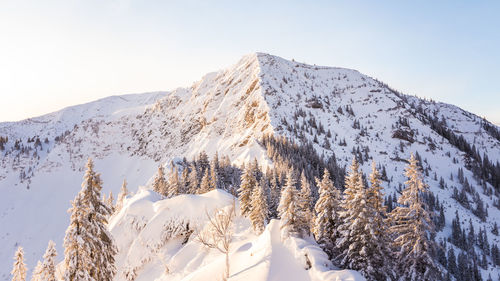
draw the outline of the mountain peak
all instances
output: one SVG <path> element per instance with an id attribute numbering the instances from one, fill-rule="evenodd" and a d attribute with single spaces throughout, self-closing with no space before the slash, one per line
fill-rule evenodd
<path id="1" fill-rule="evenodd" d="M 284 151 L 277 151 L 263 145 L 262 140 L 265 135 L 285 137 L 295 144 L 307 144 L 308 150 L 299 153 L 314 152 L 342 167 L 348 166 L 354 155 L 360 160 L 361 170 L 367 175 L 370 171 L 370 161 L 374 161 L 387 172 L 384 183 L 385 194 L 393 196 L 400 191 L 399 184 L 404 182 L 402 163 L 413 152 L 418 152 L 431 191 L 438 195 L 446 217 L 453 217 L 457 210 L 464 221 L 471 220 L 479 229 L 486 227 L 489 232 L 491 221 L 500 218 L 500 208 L 488 208 L 488 218 L 479 218 L 476 214 L 479 206 L 498 206 L 499 199 L 492 191 L 499 188 L 490 184 L 495 177 L 490 166 L 484 170 L 490 174 L 478 184 L 476 170 L 467 168 L 477 160 L 469 154 L 487 155 L 492 164 L 500 160 L 500 135 L 490 123 L 453 105 L 433 102 L 397 93 L 384 84 L 351 69 L 308 65 L 265 53 L 254 53 L 243 56 L 235 65 L 223 70 L 208 74 L 188 88 L 180 88 L 170 92 L 111 98 L 69 108 L 38 118 L 18 122 L 0 123 L 0 137 L 7 137 L 8 141 L 0 144 L 0 189 L 5 191 L 0 201 L 0 225 L 10 226 L 0 229 L 0 249 L 12 249 L 20 242 L 29 252 L 29 263 L 35 263 L 34 257 L 41 256 L 48 240 L 53 239 L 60 246 L 68 218 L 63 215 L 51 222 L 51 228 L 38 222 L 54 213 L 65 214 L 81 182 L 82 170 L 88 157 L 94 158 L 96 167 L 102 174 L 105 192 L 112 191 L 116 194 L 125 176 L 131 187 L 146 184 L 160 164 L 191 159 L 205 151 L 209 156 L 216 154 L 227 156 L 226 160 L 240 164 L 256 159 L 261 166 L 273 166 L 272 157 Z M 454 188 L 461 188 L 457 172 L 470 183 L 468 189 L 478 193 L 465 195 L 468 207 L 456 202 Z M 0 274 L 9 274 L 11 251 L 0 251 Z M 449 227 L 445 227 L 435 238 L 446 240 Z M 498 242 L 497 236 L 489 233 L 489 243 Z M 32 222 L 29 229 L 14 221 Z M 38 243 L 31 238 L 37 236 L 42 243 Z M 475 148 L 466 152 L 467 144 Z M 480 197 L 484 205 L 475 202 Z M 292 159 L 290 165 L 296 165 Z"/>

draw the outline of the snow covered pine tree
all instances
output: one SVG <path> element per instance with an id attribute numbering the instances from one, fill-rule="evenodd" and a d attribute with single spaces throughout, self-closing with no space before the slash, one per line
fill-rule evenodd
<path id="1" fill-rule="evenodd" d="M 300 192 L 298 195 L 299 204 L 299 208 L 301 213 L 300 220 L 302 221 L 298 224 L 302 227 L 299 231 L 305 235 L 310 235 L 311 231 L 312 221 L 312 208 L 313 202 L 311 189 L 310 185 L 305 176 L 304 171 L 302 171 L 301 176 L 300 184 L 301 188 Z"/>
<path id="2" fill-rule="evenodd" d="M 257 184 L 257 185 L 253 190 L 251 197 L 251 208 L 250 212 L 249 217 L 251 221 L 255 232 L 258 234 L 262 233 L 266 225 L 267 221 L 267 216 L 268 212 L 267 201 L 265 194 L 264 188 L 261 184 Z"/>
<path id="3" fill-rule="evenodd" d="M 164 173 L 164 170 L 162 166 L 158 166 L 158 171 L 153 183 L 153 190 L 156 192 L 165 196 L 168 196 L 167 184 Z"/>
<path id="4" fill-rule="evenodd" d="M 88 219 L 89 213 L 88 207 L 83 205 L 82 200 L 80 192 L 72 202 L 72 208 L 68 209 L 71 214 L 70 220 L 70 224 L 66 232 L 64 240 L 65 255 L 64 264 L 65 266 L 64 281 L 72 281 L 83 280 L 81 281 L 93 280 L 90 274 L 91 268 L 92 267 L 91 260 L 92 244 L 94 239 L 86 229 L 89 227 L 89 223 Z"/>
<path id="5" fill-rule="evenodd" d="M 338 260 L 339 264 L 348 268 L 360 271 L 366 278 L 377 280 L 385 280 L 390 276 L 387 276 L 388 269 L 383 261 L 390 252 L 382 239 L 385 234 L 380 232 L 382 229 L 376 229 L 382 225 L 381 208 L 381 196 L 377 193 L 380 191 L 378 170 L 374 169 L 371 178 L 375 188 L 369 190 L 365 186 L 358 162 L 353 158 L 351 169 L 346 179 L 344 197 L 341 202 L 342 211 L 340 212 L 342 221 L 339 230 L 341 234 L 341 238 L 337 241 Z"/>
<path id="6" fill-rule="evenodd" d="M 56 281 L 56 263 L 55 259 L 57 255 L 56 246 L 54 242 L 53 241 L 49 241 L 46 251 L 43 257 L 43 261 L 39 270 L 39 274 L 40 278 L 39 280 L 46 281 Z"/>
<path id="7" fill-rule="evenodd" d="M 370 187 L 367 191 L 367 206 L 370 210 L 371 218 L 367 226 L 368 230 L 372 235 L 375 242 L 369 250 L 368 256 L 370 257 L 369 267 L 365 270 L 368 276 L 370 276 L 378 280 L 392 278 L 395 274 L 393 268 L 393 262 L 391 250 L 391 243 L 388 223 L 386 219 L 387 215 L 387 209 L 383 202 L 384 202 L 381 181 L 381 176 L 374 161 L 372 163 L 372 169 L 369 177 L 370 183 Z"/>
<path id="8" fill-rule="evenodd" d="M 168 185 L 168 194 L 171 198 L 171 196 L 175 196 L 181 193 L 181 185 L 180 183 L 178 169 L 172 161 L 172 170 L 169 178 Z"/>
<path id="9" fill-rule="evenodd" d="M 201 181 L 199 190 L 198 191 L 199 194 L 202 194 L 210 191 L 211 189 L 210 179 L 210 175 L 208 169 L 206 169 Z"/>
<path id="10" fill-rule="evenodd" d="M 24 262 L 24 252 L 22 247 L 18 247 L 14 257 L 14 261 L 13 268 L 11 272 L 12 277 L 12 281 L 24 281 L 26 280 L 27 270 L 26 265 Z"/>
<path id="11" fill-rule="evenodd" d="M 278 207 L 278 211 L 280 220 L 280 227 L 282 231 L 282 237 L 288 237 L 292 235 L 297 235 L 301 237 L 305 234 L 301 231 L 309 226 L 302 225 L 305 221 L 303 216 L 305 215 L 301 210 L 299 200 L 298 191 L 296 187 L 296 182 L 293 170 L 290 169 L 287 174 L 286 184 L 282 191 L 281 196 L 280 203 Z"/>
<path id="12" fill-rule="evenodd" d="M 313 229 L 314 236 L 316 240 L 324 250 L 331 258 L 334 254 L 334 248 L 336 241 L 340 236 L 338 232 L 338 226 L 340 225 L 339 208 L 341 196 L 339 190 L 335 188 L 330 178 L 330 173 L 325 168 L 322 181 L 316 179 L 319 190 L 319 198 L 315 205 L 315 214 Z"/>
<path id="13" fill-rule="evenodd" d="M 122 208 L 123 206 L 123 202 L 126 197 L 129 193 L 129 192 L 127 188 L 127 183 L 125 179 L 124 178 L 122 185 L 120 193 L 118 195 L 116 204 L 115 209 L 115 213 L 119 212 Z"/>
<path id="14" fill-rule="evenodd" d="M 408 179 L 405 183 L 406 187 L 397 201 L 401 206 L 396 207 L 390 214 L 391 225 L 390 230 L 395 235 L 394 246 L 397 250 L 395 257 L 399 265 L 398 274 L 402 280 L 420 281 L 421 280 L 439 280 L 441 274 L 433 259 L 430 255 L 432 244 L 428 237 L 434 229 L 432 221 L 428 212 L 424 207 L 422 194 L 427 192 L 428 187 L 423 181 L 423 177 L 413 152 L 409 160 L 409 164 L 405 169 L 405 175 Z"/>
<path id="15" fill-rule="evenodd" d="M 244 168 L 243 173 L 241 177 L 241 182 L 240 186 L 238 190 L 238 196 L 240 207 L 240 211 L 242 216 L 246 216 L 250 213 L 251 209 L 251 197 L 254 186 L 257 184 L 257 181 L 254 174 L 253 167 L 251 164 L 247 164 Z"/>
<path id="16" fill-rule="evenodd" d="M 64 262 L 66 269 L 64 276 L 65 281 L 96 280 L 108 281 L 112 280 L 116 272 L 115 262 L 114 257 L 117 252 L 113 239 L 106 226 L 110 211 L 101 199 L 100 193 L 102 188 L 101 185 L 100 175 L 94 172 L 93 167 L 93 163 L 90 158 L 87 164 L 87 170 L 82 184 L 82 188 L 72 203 L 70 222 L 64 241 L 65 253 L 65 258 Z"/>
<path id="17" fill-rule="evenodd" d="M 34 269 L 32 273 L 32 278 L 29 280 L 34 281 L 43 281 L 42 277 L 41 279 L 41 274 L 42 262 L 38 261 L 37 264 Z"/>

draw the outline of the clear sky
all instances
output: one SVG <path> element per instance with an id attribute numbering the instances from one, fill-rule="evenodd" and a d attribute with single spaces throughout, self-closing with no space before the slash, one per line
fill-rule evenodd
<path id="1" fill-rule="evenodd" d="M 496 123 L 500 122 L 500 1 L 282 1 L 227 1 L 67 0 L 56 1 L 48 0 L 0 0 L 0 121 L 12 121 L 43 114 L 68 106 L 111 95 L 166 90 L 189 85 L 207 73 L 234 64 L 244 54 L 260 51 L 307 63 L 352 68 L 383 81 L 402 92 L 458 105 Z"/>

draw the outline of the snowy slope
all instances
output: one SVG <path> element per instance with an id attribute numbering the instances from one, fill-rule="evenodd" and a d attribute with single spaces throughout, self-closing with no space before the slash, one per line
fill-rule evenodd
<path id="1" fill-rule="evenodd" d="M 227 209 L 231 207 L 235 198 L 223 191 L 215 190 L 202 195 L 182 195 L 163 200 L 154 192 L 141 188 L 136 195 L 126 200 L 125 207 L 110 222 L 110 229 L 116 238 L 120 253 L 117 258 L 118 272 L 134 272 L 137 281 L 162 280 L 216 280 L 223 275 L 224 263 L 224 255 L 216 250 L 204 247 L 196 238 L 196 231 L 187 238 L 185 234 L 171 235 L 172 229 L 167 227 L 173 222 L 174 226 L 189 223 L 191 229 L 203 229 L 208 223 L 206 213 L 212 214 L 215 209 Z M 250 221 L 246 218 L 237 215 L 234 220 L 234 229 L 230 253 L 230 280 L 365 280 L 358 272 L 346 270 L 334 270 L 326 255 L 313 240 L 304 240 L 296 238 L 282 239 L 278 221 L 273 219 L 262 234 L 257 235 L 253 232 Z M 126 280 L 124 274 L 119 274 L 115 280 Z"/>
<path id="2" fill-rule="evenodd" d="M 284 135 L 299 142 L 303 139 L 318 141 L 313 145 L 319 153 L 328 156 L 334 153 L 342 166 L 351 162 L 353 149 L 358 148 L 371 160 L 362 163 L 362 169 L 367 173 L 372 159 L 386 167 L 389 182 L 385 182 L 385 194 L 393 194 L 404 180 L 402 175 L 404 162 L 411 152 L 418 152 L 429 172 L 426 180 L 434 194 L 445 204 L 446 227 L 437 237 L 449 236 L 451 220 L 458 209 L 463 222 L 473 221 L 476 229 L 485 225 L 490 232 L 493 221 L 500 220 L 500 210 L 493 207 L 494 195 L 485 195 L 469 170 L 464 169 L 465 176 L 488 206 L 489 217 L 483 222 L 451 198 L 453 187 L 459 187 L 457 169 L 466 165 L 465 154 L 433 130 L 416 109 L 419 105 L 430 115 L 446 120 L 446 126 L 475 145 L 480 154 L 486 154 L 493 163 L 500 160 L 500 141 L 486 132 L 480 125 L 481 118 L 452 105 L 432 102 L 396 93 L 384 84 L 354 70 L 306 65 L 265 54 L 249 54 L 229 68 L 208 74 L 189 88 L 181 88 L 168 92 L 110 97 L 87 104 L 67 108 L 57 112 L 18 122 L 0 123 L 0 136 L 9 137 L 4 151 L 0 151 L 0 189 L 4 195 L 0 200 L 0 279 L 7 280 L 13 254 L 17 244 L 24 245 L 28 265 L 31 269 L 42 254 L 49 239 L 53 239 L 58 245 L 59 252 L 68 219 L 66 212 L 70 201 L 79 190 L 85 161 L 90 156 L 96 159 L 96 170 L 102 173 L 105 193 L 111 190 L 116 194 L 125 176 L 132 190 L 146 183 L 160 163 L 168 165 L 172 159 L 179 157 L 191 158 L 204 150 L 210 155 L 218 151 L 220 155 L 227 155 L 237 164 L 256 158 L 263 165 L 272 165 L 258 141 L 265 134 Z M 412 132 L 412 142 L 393 137 L 398 130 Z M 499 237 L 488 232 L 490 243 L 499 243 Z M 448 188 L 440 189 L 438 181 L 442 176 Z M 27 140 L 37 136 L 41 140 L 40 146 Z M 397 122 L 404 116 L 409 123 L 404 126 Z M 19 148 L 15 148 L 15 139 L 20 139 Z"/>
<path id="3" fill-rule="evenodd" d="M 133 187 L 144 183 L 154 172 L 156 163 L 150 159 L 122 153 L 119 147 L 131 142 L 120 136 L 123 132 L 120 126 L 108 126 L 109 131 L 91 134 L 85 131 L 79 134 L 75 125 L 94 123 L 115 120 L 115 124 L 122 122 L 128 115 L 135 117 L 136 112 L 143 112 L 146 108 L 167 93 L 153 93 L 107 98 L 87 104 L 70 107 L 54 113 L 18 122 L 1 123 L 0 128 L 0 136 L 7 136 L 11 139 L 22 139 L 26 147 L 34 144 L 26 142 L 28 137 L 40 136 L 43 148 L 37 147 L 36 154 L 39 156 L 33 157 L 34 150 L 17 154 L 13 152 L 14 141 L 8 141 L 0 159 L 0 188 L 4 194 L 0 200 L 0 269 L 0 280 L 10 280 L 9 275 L 13 250 L 19 245 L 25 247 L 28 266 L 31 270 L 43 253 L 49 239 L 56 241 L 58 252 L 62 253 L 62 242 L 69 219 L 67 212 L 68 205 L 80 188 L 83 175 L 84 159 L 91 155 L 100 157 L 96 164 L 98 171 L 102 172 L 102 176 L 106 193 L 111 190 L 116 195 L 120 188 L 122 179 L 126 178 Z M 58 143 L 53 139 L 68 130 L 74 133 Z M 33 174 L 30 178 L 21 181 L 19 176 L 21 171 L 29 172 L 30 168 Z M 76 145 L 68 140 L 77 136 L 82 139 L 78 141 L 86 145 Z M 104 143 L 111 144 L 113 148 L 101 145 Z M 50 140 L 47 144 L 43 141 L 46 137 Z"/>
<path id="4" fill-rule="evenodd" d="M 142 113 L 145 107 L 154 103 L 154 102 L 168 94 L 167 92 L 156 92 L 158 93 L 135 94 L 131 94 L 119 96 L 112 96 L 88 103 L 69 107 L 56 112 L 44 115 L 39 117 L 31 118 L 17 122 L 4 122 L 0 128 L 0 135 L 12 135 L 21 138 L 31 137 L 35 135 L 53 137 L 61 134 L 67 130 L 72 130 L 74 126 L 79 124 L 83 121 L 89 119 L 104 120 L 109 121 L 118 119 L 123 116 Z"/>

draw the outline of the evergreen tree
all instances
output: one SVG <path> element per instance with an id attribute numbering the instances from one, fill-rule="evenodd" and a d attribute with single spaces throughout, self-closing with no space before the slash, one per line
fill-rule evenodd
<path id="1" fill-rule="evenodd" d="M 47 281 L 56 281 L 56 276 L 55 278 L 56 270 L 56 263 L 55 259 L 57 255 L 57 250 L 56 252 L 55 244 L 53 241 L 49 241 L 46 251 L 43 257 L 43 261 L 40 268 L 39 274 L 40 276 L 40 280 Z"/>
<path id="2" fill-rule="evenodd" d="M 359 164 L 354 156 L 352 162 L 349 172 L 346 177 L 344 194 L 340 204 L 341 211 L 339 212 L 341 223 L 338 228 L 340 233 L 341 238 L 337 240 L 336 249 L 338 255 L 336 258 L 340 265 L 350 268 L 359 267 L 352 260 L 355 254 L 360 254 L 349 251 L 355 247 L 357 252 L 361 250 L 360 247 L 365 246 L 357 240 L 362 237 L 360 231 L 366 224 L 366 217 L 360 217 L 361 212 L 360 207 L 364 208 L 366 204 L 366 195 L 365 188 L 363 184 L 362 175 L 359 171 Z M 356 221 L 355 229 L 350 229 L 355 226 L 353 225 Z M 350 244 L 354 244 L 351 249 Z M 358 216 L 359 220 L 355 220 Z"/>
<path id="3" fill-rule="evenodd" d="M 491 233 L 497 236 L 499 235 L 498 226 L 496 221 L 495 221 L 491 232 L 493 232 Z"/>
<path id="4" fill-rule="evenodd" d="M 103 194 L 102 196 L 102 200 L 101 200 L 109 209 L 108 201 L 109 201 L 107 196 L 105 195 L 107 194 Z"/>
<path id="5" fill-rule="evenodd" d="M 457 266 L 455 253 L 453 247 L 450 247 L 448 251 L 448 262 L 447 260 L 448 268 L 448 272 L 453 275 L 456 275 L 457 273 Z"/>
<path id="6" fill-rule="evenodd" d="M 389 276 L 390 268 L 387 257 L 391 254 L 388 248 L 387 226 L 384 221 L 385 209 L 382 203 L 382 198 L 380 182 L 380 175 L 373 162 L 371 176 L 370 177 L 372 188 L 366 189 L 356 158 L 354 158 L 351 167 L 351 171 L 347 177 L 344 193 L 344 197 L 341 203 L 341 213 L 342 223 L 339 227 L 341 234 L 341 238 L 337 243 L 338 255 L 337 259 L 341 265 L 359 271 L 366 277 L 370 279 L 381 280 L 386 280 Z"/>
<path id="7" fill-rule="evenodd" d="M 396 259 L 400 265 L 399 272 L 402 280 L 435 280 L 439 279 L 440 273 L 430 254 L 432 250 L 433 246 L 427 235 L 433 231 L 433 225 L 429 214 L 424 207 L 422 194 L 426 192 L 428 187 L 423 181 L 422 174 L 419 167 L 418 162 L 412 154 L 409 160 L 409 164 L 405 169 L 405 175 L 408 179 L 405 183 L 406 187 L 397 201 L 401 206 L 395 208 L 390 214 L 392 223 L 391 232 L 397 237 L 394 241 L 394 247 L 398 249 L 396 255 Z"/>
<path id="8" fill-rule="evenodd" d="M 237 181 L 239 186 L 240 173 L 239 175 L 240 170 L 231 165 L 231 162 L 228 156 L 223 156 L 221 159 L 220 163 L 220 167 L 219 167 L 221 175 L 220 180 L 221 188 L 227 191 L 233 195 L 236 196 L 236 192 L 235 187 Z"/>
<path id="9" fill-rule="evenodd" d="M 210 180 L 209 184 L 210 186 L 210 190 L 218 189 L 219 187 L 219 174 L 215 168 L 210 168 Z"/>
<path id="10" fill-rule="evenodd" d="M 247 164 L 241 177 L 241 182 L 240 186 L 238 190 L 238 196 L 240 207 L 240 211 L 242 216 L 248 216 L 251 210 L 251 196 L 253 189 L 257 183 L 253 169 L 251 164 Z"/>
<path id="11" fill-rule="evenodd" d="M 31 281 L 44 281 L 41 276 L 41 272 L 42 264 L 39 260 L 37 263 L 37 264 L 34 269 L 32 273 L 32 276 Z"/>
<path id="12" fill-rule="evenodd" d="M 87 230 L 90 227 L 88 219 L 90 213 L 89 208 L 83 204 L 81 194 L 78 194 L 76 198 L 72 202 L 72 208 L 68 209 L 71 214 L 70 220 L 70 224 L 68 228 L 64 239 L 65 255 L 64 262 L 65 266 L 64 281 L 95 281 L 91 275 L 92 261 L 91 257 L 95 240 Z"/>
<path id="13" fill-rule="evenodd" d="M 127 183 L 125 179 L 124 178 L 122 185 L 120 193 L 118 195 L 117 202 L 115 208 L 115 212 L 119 212 L 123 207 L 123 202 L 127 195 L 128 197 L 129 192 L 127 188 Z"/>
<path id="14" fill-rule="evenodd" d="M 472 280 L 472 273 L 468 264 L 468 262 L 467 255 L 461 252 L 458 254 L 457 261 L 457 274 L 454 276 L 460 281 L 468 281 Z"/>
<path id="15" fill-rule="evenodd" d="M 473 225 L 471 219 L 469 219 L 469 232 L 467 236 L 467 240 L 468 244 L 467 248 L 471 248 L 473 247 L 475 243 L 476 237 Z"/>
<path id="16" fill-rule="evenodd" d="M 483 269 L 487 269 L 488 265 L 488 263 L 487 258 L 485 253 L 483 252 L 481 261 L 480 262 L 481 264 L 480 265 Z"/>
<path id="17" fill-rule="evenodd" d="M 251 208 L 250 212 L 249 217 L 252 223 L 253 228 L 256 233 L 260 234 L 264 229 L 267 222 L 267 217 L 268 211 L 267 202 L 264 189 L 261 184 L 257 184 L 257 185 L 253 190 L 251 197 Z"/>
<path id="18" fill-rule="evenodd" d="M 102 188 L 102 182 L 99 175 L 93 169 L 93 163 L 90 158 L 87 165 L 87 171 L 82 184 L 82 195 L 83 203 L 88 206 L 90 211 L 88 219 L 91 223 L 90 234 L 96 239 L 94 249 L 101 249 L 98 251 L 92 251 L 92 263 L 94 267 L 93 275 L 96 280 L 102 280 L 104 281 L 111 280 L 116 272 L 115 261 L 114 256 L 116 255 L 117 251 L 113 238 L 107 228 L 107 218 L 112 211 L 99 199 Z"/>
<path id="19" fill-rule="evenodd" d="M 22 247 L 18 247 L 18 248 L 14 256 L 14 259 L 13 268 L 11 272 L 12 277 L 12 281 L 25 281 L 27 276 L 27 270 L 26 265 L 24 261 L 24 252 Z"/>
<path id="20" fill-rule="evenodd" d="M 204 173 L 205 170 L 209 169 L 210 165 L 210 163 L 208 157 L 208 156 L 205 151 L 202 151 L 201 153 L 200 151 L 197 162 L 201 173 Z"/>
<path id="21" fill-rule="evenodd" d="M 444 211 L 444 209 L 445 208 L 441 207 L 439 212 L 439 216 L 437 221 L 436 228 L 437 231 L 441 231 L 444 227 L 446 222 Z"/>
<path id="22" fill-rule="evenodd" d="M 491 249 L 491 254 L 492 260 L 495 265 L 500 266 L 500 251 L 498 246 L 494 243 L 493 242 Z"/>
<path id="23" fill-rule="evenodd" d="M 193 162 L 190 167 L 190 171 L 188 179 L 189 191 L 189 193 L 195 194 L 198 193 L 199 187 L 199 181 L 197 168 L 195 164 Z"/>
<path id="24" fill-rule="evenodd" d="M 156 192 L 165 196 L 168 196 L 167 183 L 165 179 L 163 166 L 162 168 L 161 164 L 158 168 L 158 170 L 155 178 L 153 184 L 153 190 Z"/>
<path id="25" fill-rule="evenodd" d="M 299 232 L 303 235 L 309 235 L 311 231 L 312 217 L 312 209 L 313 205 L 312 200 L 312 194 L 310 185 L 305 176 L 304 172 L 301 172 L 301 178 L 300 182 L 301 188 L 300 192 L 298 195 L 298 201 L 300 213 L 299 219 L 301 220 L 299 223 L 300 228 Z"/>
<path id="26" fill-rule="evenodd" d="M 479 271 L 478 264 L 476 260 L 477 259 L 473 259 L 472 266 L 471 264 L 470 269 L 472 273 L 472 279 L 470 280 L 477 281 L 483 281 L 482 277 Z"/>
<path id="27" fill-rule="evenodd" d="M 387 215 L 386 207 L 383 203 L 384 195 L 382 191 L 383 187 L 381 185 L 381 176 L 376 167 L 375 162 L 372 162 L 372 170 L 370 176 L 370 187 L 367 192 L 367 206 L 370 211 L 368 212 L 369 218 L 365 229 L 368 230 L 373 242 L 367 246 L 369 250 L 367 255 L 369 260 L 369 265 L 366 269 L 367 276 L 369 276 L 379 280 L 389 278 L 393 275 L 392 268 L 391 251 L 390 246 L 391 242 L 389 234 L 389 226 L 386 219 Z"/>
<path id="28" fill-rule="evenodd" d="M 298 193 L 297 195 L 296 182 L 292 170 L 288 170 L 286 184 L 282 191 L 281 196 L 280 203 L 278 207 L 278 211 L 280 219 L 280 227 L 282 231 L 283 236 L 287 237 L 291 235 L 301 234 L 299 230 L 301 229 L 299 225 L 300 221 L 298 215 L 300 211 L 299 210 Z"/>
<path id="29" fill-rule="evenodd" d="M 176 165 L 172 163 L 173 167 L 172 166 L 172 171 L 170 175 L 168 186 L 168 192 L 169 196 L 176 196 L 181 193 L 181 184 L 179 178 L 179 174 L 177 166 L 174 166 Z"/>
<path id="30" fill-rule="evenodd" d="M 480 231 L 478 240 L 478 245 L 485 255 L 489 255 L 490 253 L 490 246 L 488 240 L 486 229 L 485 227 L 481 230 Z"/>
<path id="31" fill-rule="evenodd" d="M 212 190 L 216 189 L 220 189 L 220 181 L 219 183 L 220 174 L 219 170 L 220 166 L 219 162 L 218 153 L 216 152 L 211 162 L 210 163 L 210 189 Z"/>
<path id="32" fill-rule="evenodd" d="M 116 272 L 115 262 L 114 257 L 117 252 L 113 239 L 107 228 L 107 218 L 111 211 L 100 199 L 100 195 L 102 183 L 100 179 L 100 175 L 93 170 L 93 161 L 89 159 L 81 190 L 76 197 L 70 210 L 71 213 L 70 224 L 67 230 L 64 243 L 65 249 L 65 263 L 66 267 L 65 278 L 66 281 L 81 280 L 100 280 L 107 281 L 112 280 Z"/>
<path id="33" fill-rule="evenodd" d="M 179 181 L 178 189 L 178 193 L 174 195 L 172 194 L 168 195 L 171 197 L 180 194 L 184 193 L 188 193 L 190 188 L 189 183 L 189 169 L 186 167 L 184 167 L 182 171 L 180 180 Z"/>
<path id="34" fill-rule="evenodd" d="M 446 242 L 442 240 L 440 240 L 440 242 L 437 248 L 436 249 L 436 255 L 435 257 L 439 264 L 443 266 L 445 268 L 447 268 L 447 264 L 446 249 Z"/>
<path id="35" fill-rule="evenodd" d="M 465 246 L 463 242 L 462 234 L 462 230 L 460 225 L 460 219 L 458 215 L 458 211 L 457 209 L 455 213 L 455 217 L 452 221 L 452 225 L 451 242 L 456 246 L 462 249 L 465 249 Z"/>
<path id="36" fill-rule="evenodd" d="M 277 218 L 278 214 L 277 209 L 279 204 L 281 187 L 278 179 L 278 175 L 276 169 L 273 169 L 269 178 L 270 183 L 269 190 L 269 208 L 270 218 Z"/>
<path id="37" fill-rule="evenodd" d="M 339 206 L 341 197 L 338 189 L 334 187 L 333 183 L 330 178 L 330 173 L 325 168 L 322 180 L 320 182 L 317 178 L 317 184 L 319 188 L 319 198 L 314 207 L 316 215 L 314 219 L 313 232 L 316 240 L 331 258 L 334 254 L 333 250 L 337 240 L 340 236 L 338 232 L 338 226 L 340 225 Z"/>
<path id="38" fill-rule="evenodd" d="M 211 190 L 210 179 L 209 172 L 207 168 L 205 171 L 205 173 L 202 179 L 198 193 L 201 194 L 208 192 Z"/>
<path id="39" fill-rule="evenodd" d="M 103 200 L 106 205 L 110 210 L 111 211 L 110 214 L 114 213 L 115 209 L 114 204 L 114 199 L 112 191 L 111 190 L 108 196 L 105 201 Z"/>

